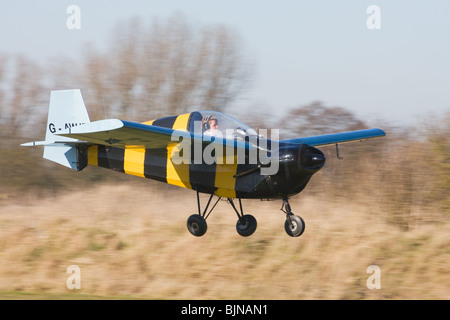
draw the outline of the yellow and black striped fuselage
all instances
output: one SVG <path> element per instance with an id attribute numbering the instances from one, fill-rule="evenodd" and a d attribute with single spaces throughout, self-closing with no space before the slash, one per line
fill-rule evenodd
<path id="1" fill-rule="evenodd" d="M 88 147 L 88 165 L 102 167 L 122 172 L 128 174 L 151 179 L 186 188 L 192 189 L 197 187 L 201 191 L 210 193 L 213 192 L 219 196 L 231 198 L 236 198 L 236 181 L 237 163 L 227 164 L 227 161 L 222 161 L 224 164 L 214 164 L 210 165 L 202 164 L 174 164 L 171 159 L 172 154 L 178 143 L 174 142 L 165 148 L 155 149 L 147 149 L 142 146 L 126 146 L 125 149 L 112 147 L 101 145 L 96 145 Z M 144 124 L 164 127 L 178 130 L 187 131 L 191 113 L 159 119 L 146 122 Z"/>
<path id="2" fill-rule="evenodd" d="M 212 164 L 197 163 L 187 163 L 175 164 L 172 160 L 172 156 L 178 147 L 178 143 L 174 142 L 163 148 L 155 149 L 150 149 L 137 145 L 132 145 L 121 148 L 102 145 L 93 145 L 88 147 L 87 158 L 88 165 L 106 168 L 136 176 L 155 180 L 185 188 L 192 189 L 226 198 L 280 198 L 300 192 L 306 185 L 313 172 L 300 170 L 296 162 L 288 165 L 281 163 L 279 171 L 276 175 L 268 176 L 261 175 L 258 170 L 251 174 L 239 175 L 252 167 L 247 164 L 238 164 L 235 155 L 233 161 L 227 161 L 225 153 L 223 159 Z M 143 123 L 177 130 L 189 131 L 194 112 L 149 121 Z M 280 150 L 285 149 L 296 157 L 299 155 L 299 146 L 281 146 Z"/>

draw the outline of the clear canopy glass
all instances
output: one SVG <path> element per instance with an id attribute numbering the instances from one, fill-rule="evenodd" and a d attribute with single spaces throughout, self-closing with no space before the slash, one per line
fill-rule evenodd
<path id="1" fill-rule="evenodd" d="M 228 139 L 242 139 L 248 136 L 257 136 L 257 132 L 255 130 L 244 123 L 228 115 L 215 111 L 196 111 L 197 115 L 191 119 L 190 131 L 198 132 L 201 130 L 202 134 L 211 136 L 222 137 Z"/>

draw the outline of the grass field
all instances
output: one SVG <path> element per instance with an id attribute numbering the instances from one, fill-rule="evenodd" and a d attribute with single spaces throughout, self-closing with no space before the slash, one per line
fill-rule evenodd
<path id="1" fill-rule="evenodd" d="M 361 201 L 328 201 L 326 195 L 302 194 L 292 199 L 291 204 L 295 213 L 302 216 L 306 223 L 306 232 L 299 238 L 289 238 L 284 231 L 284 215 L 280 210 L 281 202 L 243 201 L 245 212 L 254 215 L 258 221 L 258 230 L 249 238 L 241 238 L 235 230 L 236 216 L 227 203 L 221 201 L 208 219 L 208 231 L 203 238 L 195 238 L 186 230 L 186 218 L 196 212 L 195 192 L 174 188 L 169 192 L 158 190 L 159 184 L 152 184 L 148 187 L 136 188 L 130 185 L 113 186 L 109 185 L 39 198 L 4 196 L 0 200 L 0 299 L 268 299 L 449 299 L 450 224 L 446 221 L 416 225 L 406 231 L 387 223 L 376 204 L 363 205 Z M 70 275 L 66 268 L 76 264 L 80 269 L 81 289 L 68 289 L 66 283 Z M 367 281 L 371 274 L 366 271 L 371 264 L 380 267 L 380 289 L 368 289 Z"/>

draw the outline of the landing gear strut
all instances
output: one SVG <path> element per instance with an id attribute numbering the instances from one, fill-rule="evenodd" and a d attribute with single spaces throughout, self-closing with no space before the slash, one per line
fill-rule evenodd
<path id="1" fill-rule="evenodd" d="M 281 210 L 282 211 L 286 214 L 285 229 L 286 232 L 289 236 L 294 237 L 298 237 L 303 234 L 303 233 L 305 229 L 305 224 L 302 218 L 293 214 L 287 198 L 283 199 L 283 204 Z"/>

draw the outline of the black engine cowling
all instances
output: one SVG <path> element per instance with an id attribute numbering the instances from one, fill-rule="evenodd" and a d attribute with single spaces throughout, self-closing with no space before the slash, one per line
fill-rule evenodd
<path id="1" fill-rule="evenodd" d="M 320 150 L 306 144 L 294 145 L 280 145 L 279 150 L 279 165 L 277 173 L 272 175 L 268 175 L 266 179 L 254 189 L 255 196 L 262 198 L 272 198 L 275 196 L 279 198 L 285 198 L 296 194 L 300 192 L 304 189 L 312 175 L 323 167 L 326 160 L 324 155 Z"/>

